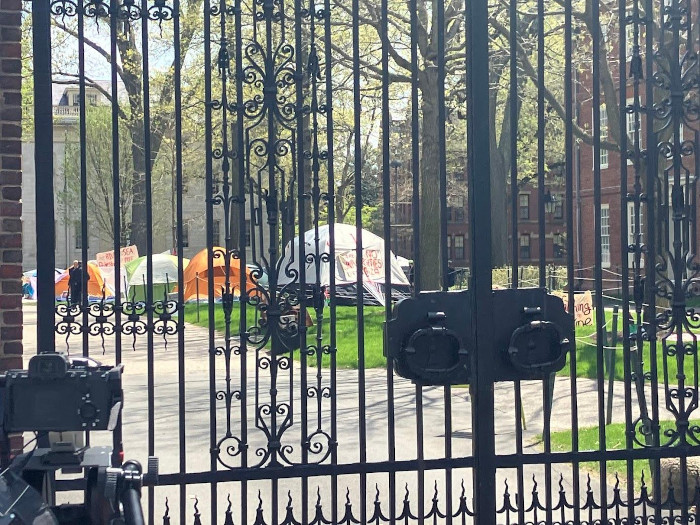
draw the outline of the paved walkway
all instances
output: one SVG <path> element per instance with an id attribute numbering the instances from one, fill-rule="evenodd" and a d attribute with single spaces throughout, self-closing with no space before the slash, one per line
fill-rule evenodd
<path id="1" fill-rule="evenodd" d="M 453 388 L 450 398 L 452 422 L 451 440 L 445 440 L 445 397 L 443 388 L 422 388 L 423 430 L 422 442 L 418 439 L 416 413 L 416 387 L 397 376 L 394 380 L 394 412 L 397 460 L 415 460 L 421 442 L 426 459 L 445 457 L 446 441 L 452 448 L 452 457 L 472 456 L 471 402 L 467 388 Z M 185 388 L 186 472 L 205 472 L 210 470 L 210 398 L 208 330 L 187 324 L 185 332 Z M 167 349 L 161 337 L 156 337 L 153 350 L 155 378 L 154 400 L 154 427 L 156 455 L 160 458 L 161 473 L 179 472 L 179 423 L 178 350 L 176 337 L 169 335 Z M 147 363 L 147 337 L 138 336 L 133 351 L 128 336 L 123 341 L 125 408 L 123 419 L 126 457 L 146 461 L 148 428 Z M 343 464 L 360 462 L 359 374 L 357 370 L 337 370 L 336 382 L 338 462 Z M 365 372 L 367 462 L 388 461 L 388 430 L 387 372 L 382 368 Z M 541 436 L 543 429 L 543 395 L 541 382 L 525 382 L 522 387 L 526 427 L 522 434 L 524 455 L 542 452 Z M 496 447 L 499 454 L 516 453 L 516 434 L 513 385 L 499 382 L 495 387 L 496 411 Z M 259 399 L 263 402 L 269 397 L 270 371 L 256 369 L 254 352 L 250 352 L 247 362 L 248 395 L 249 465 L 257 461 L 256 450 L 266 445 L 266 438 L 253 418 L 256 403 L 255 372 L 259 373 Z M 288 400 L 292 391 L 294 417 L 293 426 L 285 432 L 282 445 L 292 445 L 291 457 L 298 461 L 301 437 L 299 413 L 301 409 L 300 382 L 301 367 L 295 362 L 291 370 L 294 383 L 280 380 L 279 397 Z M 576 384 L 579 427 L 598 426 L 600 401 L 596 381 L 579 379 Z M 571 429 L 571 381 L 567 378 L 556 378 L 551 426 L 553 431 Z M 247 490 L 249 505 L 248 518 L 252 521 L 259 491 L 269 524 L 272 483 L 268 481 L 248 482 Z M 359 518 L 360 495 L 359 476 L 349 475 L 338 478 L 341 513 L 347 496 L 354 506 L 354 515 Z M 318 424 L 324 431 L 330 432 L 331 400 L 322 396 L 319 414 L 316 398 L 309 399 L 308 418 L 310 428 Z M 388 514 L 389 479 L 387 474 L 369 474 L 368 510 L 371 514 L 375 491 L 379 491 L 384 513 Z M 545 469 L 540 465 L 529 465 L 524 468 L 526 503 L 530 502 L 534 479 L 537 483 L 541 501 L 545 501 Z M 444 502 L 446 478 L 445 471 L 425 472 L 425 508 L 430 509 L 435 489 Z M 296 479 L 279 481 L 279 499 L 282 516 L 288 495 L 294 500 L 296 518 L 300 519 L 301 483 Z M 25 357 L 30 357 L 36 350 L 36 308 L 28 303 L 25 307 Z M 329 478 L 320 477 L 309 480 L 311 512 L 318 496 L 327 510 L 331 501 L 331 483 Z M 417 512 L 417 476 L 415 472 L 397 474 L 397 501 L 402 502 L 406 490 L 410 491 L 413 512 Z M 158 487 L 155 492 L 156 515 L 162 515 L 166 496 L 169 501 L 171 516 L 178 516 L 179 499 L 177 487 Z M 555 465 L 552 472 L 554 501 L 558 499 L 559 479 L 571 502 L 573 475 L 569 465 Z M 463 484 L 471 508 L 472 478 L 470 470 L 458 469 L 452 475 L 452 492 L 455 509 Z M 114 361 L 114 338 L 106 339 L 104 355 L 99 338 L 90 337 L 90 355 L 106 364 Z M 240 503 L 241 483 L 221 483 L 218 487 L 220 515 L 224 511 L 228 493 Z M 210 489 L 208 485 L 187 486 L 187 495 L 199 497 L 201 514 L 208 517 Z M 619 382 L 615 387 L 613 420 L 624 422 L 624 386 Z M 503 469 L 498 472 L 499 488 L 504 488 L 507 479 L 511 495 L 517 492 L 516 471 Z M 216 389 L 225 389 L 225 358 L 218 355 L 216 362 Z M 217 437 L 223 436 L 226 428 L 226 410 L 221 401 L 216 410 Z M 231 362 L 232 388 L 240 388 L 240 357 L 235 355 Z M 239 435 L 240 407 L 235 403 L 230 415 L 233 435 Z M 320 371 L 322 387 L 329 387 L 329 369 Z M 93 443 L 109 443 L 109 434 L 93 436 Z M 72 336 L 69 342 L 73 351 L 80 347 L 80 336 Z M 317 370 L 309 370 L 309 385 L 315 384 Z M 593 480 L 591 486 L 599 500 L 599 485 Z M 228 458 L 233 467 L 239 466 L 238 458 Z M 66 347 L 59 335 L 57 341 L 58 349 Z M 585 488 L 587 479 L 582 471 L 580 481 Z M 289 377 L 290 371 L 280 371 L 280 377 Z M 234 515 L 234 523 L 242 523 L 240 516 Z M 236 514 L 241 505 L 233 505 Z M 186 504 L 191 515 L 191 501 Z"/>

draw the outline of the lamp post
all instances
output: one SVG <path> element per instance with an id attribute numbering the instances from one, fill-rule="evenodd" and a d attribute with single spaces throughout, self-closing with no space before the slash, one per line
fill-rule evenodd
<path id="1" fill-rule="evenodd" d="M 394 232 L 392 245 L 394 253 L 396 254 L 397 248 L 397 223 L 396 225 L 398 214 L 398 170 L 402 165 L 401 161 L 396 160 L 392 160 L 389 165 L 394 169 L 394 213 L 394 217 L 392 226 Z"/>

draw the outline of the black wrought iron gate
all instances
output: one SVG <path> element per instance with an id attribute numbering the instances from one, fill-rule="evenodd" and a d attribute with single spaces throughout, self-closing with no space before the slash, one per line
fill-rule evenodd
<path id="1" fill-rule="evenodd" d="M 514 0 L 497 3 L 456 0 L 37 0 L 24 4 L 31 19 L 38 287 L 38 350 L 82 353 L 107 362 L 125 363 L 126 406 L 118 432 L 127 457 L 160 456 L 161 480 L 144 494 L 149 522 L 212 523 L 691 523 L 700 513 L 697 334 L 700 329 L 697 211 L 700 9 L 697 0 Z M 531 331 L 569 340 L 546 364 L 521 361 L 517 337 L 505 329 L 525 315 Z M 403 319 L 397 299 L 438 297 L 401 339 L 382 327 L 383 320 Z M 576 320 L 575 337 L 546 323 L 563 306 L 542 292 L 493 291 L 526 287 L 557 291 Z M 75 289 L 53 270 L 82 260 L 84 281 Z M 419 295 L 422 290 L 469 289 L 447 297 Z M 61 487 L 74 490 L 81 482 L 66 480 Z M 109 438 L 91 434 L 92 444 Z"/>

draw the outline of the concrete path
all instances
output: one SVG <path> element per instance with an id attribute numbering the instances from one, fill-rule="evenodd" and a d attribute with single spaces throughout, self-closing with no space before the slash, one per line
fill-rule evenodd
<path id="1" fill-rule="evenodd" d="M 450 396 L 452 431 L 446 440 L 444 388 L 422 388 L 422 441 L 417 434 L 417 390 L 410 382 L 394 376 L 393 412 L 397 461 L 416 459 L 421 445 L 424 459 L 472 456 L 472 422 L 470 397 L 467 388 L 453 388 Z M 189 473 L 210 471 L 210 373 L 207 330 L 188 324 L 185 331 L 185 470 Z M 247 519 L 240 516 L 243 485 L 239 482 L 218 483 L 218 523 L 223 523 L 227 496 L 233 497 L 232 513 L 236 524 L 253 522 L 259 494 L 266 522 L 272 524 L 271 503 L 276 493 L 282 522 L 290 497 L 296 519 L 301 521 L 305 493 L 312 517 L 319 497 L 327 519 L 331 517 L 333 483 L 330 477 L 309 478 L 307 487 L 298 479 L 280 480 L 276 489 L 271 481 L 250 481 L 245 488 L 248 504 Z M 154 338 L 154 442 L 163 475 L 180 471 L 178 353 L 177 336 L 167 336 L 167 348 L 162 337 Z M 138 336 L 132 350 L 132 337 L 122 337 L 125 400 L 124 439 L 126 457 L 146 462 L 148 451 L 148 361 L 147 336 Z M 359 371 L 343 369 L 336 372 L 337 460 L 340 465 L 360 463 Z M 365 392 L 366 460 L 370 462 L 389 461 L 389 406 L 386 369 L 374 369 L 365 371 Z M 337 477 L 337 507 L 341 517 L 349 501 L 357 519 L 364 503 L 370 516 L 378 492 L 384 515 L 388 516 L 390 486 L 388 473 L 367 474 L 367 491 L 361 494 L 360 476 L 356 474 Z M 267 440 L 254 419 L 256 402 L 255 373 L 259 373 L 257 394 L 260 404 L 269 400 L 270 370 L 256 368 L 256 354 L 250 351 L 247 360 L 248 465 L 258 462 L 257 450 L 265 448 Z M 443 513 L 449 484 L 454 513 L 463 490 L 472 509 L 473 480 L 470 469 L 454 469 L 449 480 L 445 470 L 425 471 L 423 500 L 427 511 L 437 490 L 439 507 Z M 284 434 L 281 447 L 291 446 L 290 460 L 300 462 L 301 424 L 300 365 L 296 361 L 287 371 L 279 371 L 279 401 L 289 402 L 291 392 L 294 415 L 292 425 Z M 516 420 L 513 385 L 501 382 L 495 386 L 496 448 L 498 454 L 516 454 Z M 524 382 L 521 387 L 527 429 L 522 432 L 523 454 L 537 454 L 543 450 L 540 436 L 543 431 L 543 391 L 541 382 Z M 596 381 L 580 379 L 576 383 L 579 428 L 597 426 L 602 405 Z M 572 429 L 572 382 L 567 378 L 556 378 L 551 425 L 552 431 Z M 311 430 L 318 425 L 324 432 L 331 433 L 331 400 L 322 396 L 308 399 L 307 420 Z M 546 473 L 543 465 L 527 465 L 523 470 L 525 501 L 529 508 L 536 482 L 541 504 L 546 500 Z M 397 513 L 408 490 L 412 513 L 418 513 L 418 476 L 415 470 L 396 474 Z M 191 520 L 195 496 L 206 524 L 210 522 L 211 490 L 210 485 L 192 485 L 185 487 L 187 514 Z M 178 486 L 154 489 L 155 516 L 162 516 L 167 498 L 173 523 L 179 523 L 180 492 Z M 573 501 L 573 473 L 569 464 L 557 464 L 551 468 L 553 502 L 558 501 L 560 488 L 565 489 L 569 502 Z M 25 307 L 25 358 L 36 352 L 36 309 L 29 303 Z M 114 362 L 114 337 L 103 340 L 90 336 L 90 355 L 106 364 Z M 507 481 L 512 505 L 518 489 L 516 469 L 503 469 L 498 472 L 499 494 L 505 489 Z M 621 383 L 615 385 L 613 421 L 624 422 L 624 389 Z M 216 438 L 225 436 L 227 415 L 223 400 L 216 403 Z M 226 389 L 226 358 L 217 355 L 215 370 L 216 390 Z M 241 358 L 234 355 L 230 362 L 233 389 L 241 388 Z M 230 415 L 232 435 L 240 436 L 240 402 L 235 400 Z M 240 457 L 227 457 L 225 449 L 236 442 L 230 439 L 221 444 L 222 459 L 233 468 L 240 467 Z M 330 386 L 329 369 L 319 370 L 321 390 Z M 92 444 L 111 443 L 109 434 L 92 435 Z M 81 347 L 80 335 L 67 339 L 73 353 Z M 308 369 L 308 385 L 316 385 L 318 369 Z M 585 499 L 586 471 L 580 471 L 581 499 Z M 599 502 L 601 486 L 594 478 L 589 484 Z M 67 342 L 57 335 L 57 349 L 65 349 Z M 328 445 L 320 436 L 315 441 L 326 450 Z M 76 499 L 79 495 L 67 493 L 64 497 Z M 222 337 L 217 334 L 216 345 L 222 344 Z M 611 484 L 604 491 L 612 497 Z M 293 376 L 292 387 L 287 378 Z"/>

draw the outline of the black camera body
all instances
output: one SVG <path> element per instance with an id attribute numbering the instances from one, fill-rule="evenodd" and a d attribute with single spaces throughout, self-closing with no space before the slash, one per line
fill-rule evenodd
<path id="1" fill-rule="evenodd" d="M 102 430 L 112 430 L 116 425 L 123 401 L 122 380 L 123 365 L 111 366 L 91 366 L 87 361 L 73 360 L 61 353 L 44 353 L 32 357 L 27 370 L 10 370 L 4 376 L 2 394 L 3 424 L 5 432 L 35 431 L 40 432 L 66 432 Z"/>
<path id="2" fill-rule="evenodd" d="M 386 323 L 385 357 L 393 360 L 397 374 L 421 385 L 450 385 L 471 383 L 472 363 L 475 351 L 472 321 L 473 295 L 469 290 L 452 292 L 424 292 L 413 298 L 402 300 L 394 306 L 393 319 Z M 565 366 L 567 353 L 572 347 L 574 340 L 574 317 L 565 311 L 561 298 L 551 294 L 544 288 L 493 289 L 494 342 L 496 351 L 495 381 L 509 381 L 547 378 Z"/>

